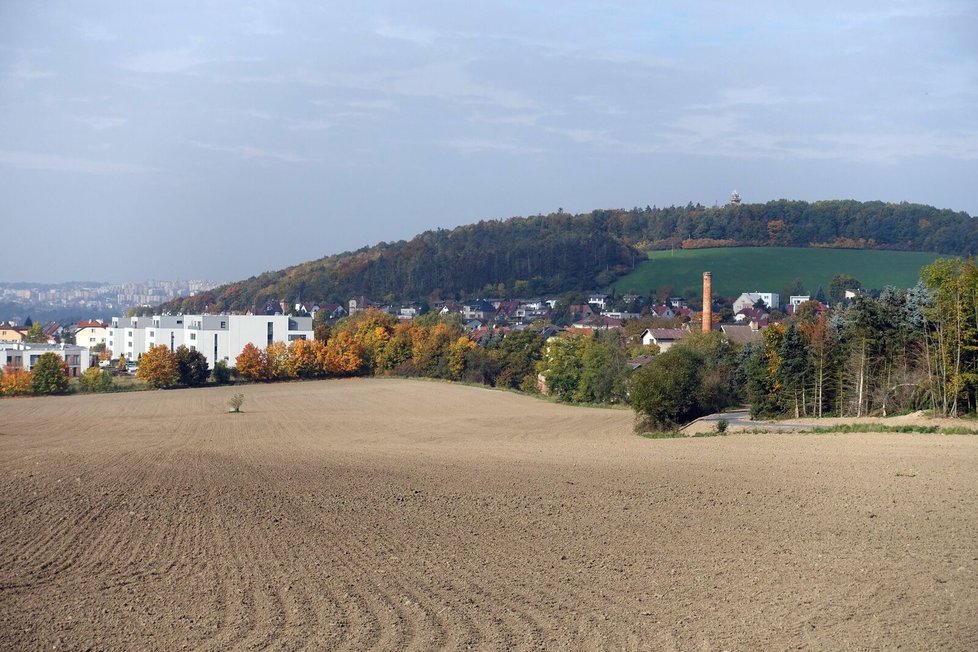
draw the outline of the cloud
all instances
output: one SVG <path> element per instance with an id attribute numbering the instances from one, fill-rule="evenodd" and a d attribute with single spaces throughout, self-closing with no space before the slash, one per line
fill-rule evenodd
<path id="1" fill-rule="evenodd" d="M 133 164 L 77 158 L 55 154 L 13 150 L 0 150 L 0 166 L 26 170 L 38 170 L 60 172 L 70 172 L 100 175 L 129 174 L 147 172 L 148 168 Z"/>
<path id="2" fill-rule="evenodd" d="M 439 144 L 446 148 L 469 153 L 486 152 L 511 153 L 514 154 L 534 154 L 543 152 L 544 150 L 515 143 L 496 140 L 471 138 L 469 139 L 453 139 L 440 141 Z"/>
<path id="3" fill-rule="evenodd" d="M 438 33 L 432 30 L 413 26 L 399 25 L 384 23 L 375 29 L 373 33 L 377 36 L 384 38 L 405 41 L 419 46 L 426 47 L 430 46 L 438 39 Z"/>
<path id="4" fill-rule="evenodd" d="M 8 66 L 5 76 L 10 80 L 21 83 L 25 83 L 56 76 L 56 72 L 51 70 L 39 69 L 29 62 L 25 61 L 18 61 Z"/>
<path id="5" fill-rule="evenodd" d="M 255 147 L 250 145 L 224 146 L 198 141 L 187 141 L 192 145 L 203 150 L 229 154 L 243 160 L 268 160 L 289 163 L 295 163 L 310 162 L 315 160 L 285 152 L 281 152 Z"/>
<path id="6" fill-rule="evenodd" d="M 302 121 L 291 124 L 288 128 L 294 131 L 321 131 L 329 129 L 332 126 L 329 122 L 318 120 L 312 121 Z"/>
<path id="7" fill-rule="evenodd" d="M 188 73 L 203 66 L 216 63 L 244 63 L 260 61 L 257 57 L 216 57 L 204 56 L 196 53 L 193 48 L 176 49 L 145 52 L 128 57 L 118 64 L 122 69 L 132 72 L 154 75 L 160 75 Z"/>
<path id="8" fill-rule="evenodd" d="M 83 38 L 90 41 L 99 42 L 112 42 L 117 40 L 118 36 L 102 24 L 88 19 L 80 19 L 76 27 L 76 32 Z"/>
<path id="9" fill-rule="evenodd" d="M 74 119 L 84 124 L 96 131 L 100 131 L 120 127 L 127 123 L 127 118 L 104 116 L 91 116 L 87 117 L 79 117 Z"/>

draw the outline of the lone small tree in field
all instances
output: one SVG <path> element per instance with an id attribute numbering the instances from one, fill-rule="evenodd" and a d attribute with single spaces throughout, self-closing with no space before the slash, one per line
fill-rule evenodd
<path id="1" fill-rule="evenodd" d="M 228 401 L 229 411 L 235 413 L 239 413 L 245 397 L 241 393 L 237 393 L 232 395 Z"/>

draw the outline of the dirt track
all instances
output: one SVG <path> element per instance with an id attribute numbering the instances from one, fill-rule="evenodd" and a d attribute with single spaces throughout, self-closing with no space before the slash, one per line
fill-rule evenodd
<path id="1" fill-rule="evenodd" d="M 506 393 L 426 382 L 363 380 L 110 395 L 0 401 L 0 648 L 14 650 L 49 649 L 528 649 L 978 649 L 978 437 L 922 435 L 740 435 L 708 439 L 646 440 L 632 435 L 629 412 L 565 407 Z M 234 390 L 245 393 L 244 415 L 227 415 L 225 401 Z"/>

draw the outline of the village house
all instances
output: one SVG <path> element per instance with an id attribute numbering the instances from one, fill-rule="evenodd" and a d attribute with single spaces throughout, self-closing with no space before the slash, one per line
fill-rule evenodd
<path id="1" fill-rule="evenodd" d="M 759 300 L 764 302 L 764 304 L 768 310 L 777 310 L 780 306 L 780 296 L 778 293 L 766 292 L 744 292 L 733 302 L 733 310 L 735 314 L 747 307 L 753 307 Z"/>
<path id="2" fill-rule="evenodd" d="M 90 349 L 100 344 L 107 345 L 108 331 L 108 324 L 97 320 L 82 320 L 75 327 L 74 335 L 76 344 L 86 347 Z"/>
<path id="3" fill-rule="evenodd" d="M 0 323 L 0 342 L 23 342 L 26 338 L 27 329 L 18 326 L 10 322 Z"/>
<path id="4" fill-rule="evenodd" d="M 676 343 L 689 335 L 689 330 L 681 328 L 649 328 L 644 331 L 642 335 L 642 345 L 647 346 L 654 344 L 658 346 L 660 353 L 664 353 Z"/>

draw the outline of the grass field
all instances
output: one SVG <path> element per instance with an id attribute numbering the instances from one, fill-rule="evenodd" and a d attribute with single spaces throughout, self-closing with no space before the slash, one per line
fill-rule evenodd
<path id="1" fill-rule="evenodd" d="M 814 295 L 820 285 L 827 295 L 831 278 L 838 274 L 847 274 L 860 280 L 865 289 L 879 289 L 887 285 L 910 287 L 917 283 L 919 269 L 942 256 L 932 253 L 838 249 L 758 247 L 720 248 L 648 252 L 649 259 L 612 285 L 621 292 L 633 290 L 643 294 L 665 285 L 671 285 L 677 293 L 687 297 L 701 297 L 702 272 L 712 271 L 714 295 L 734 297 L 745 291 L 771 291 L 780 293 L 785 285 L 799 277 L 808 292 Z"/>

